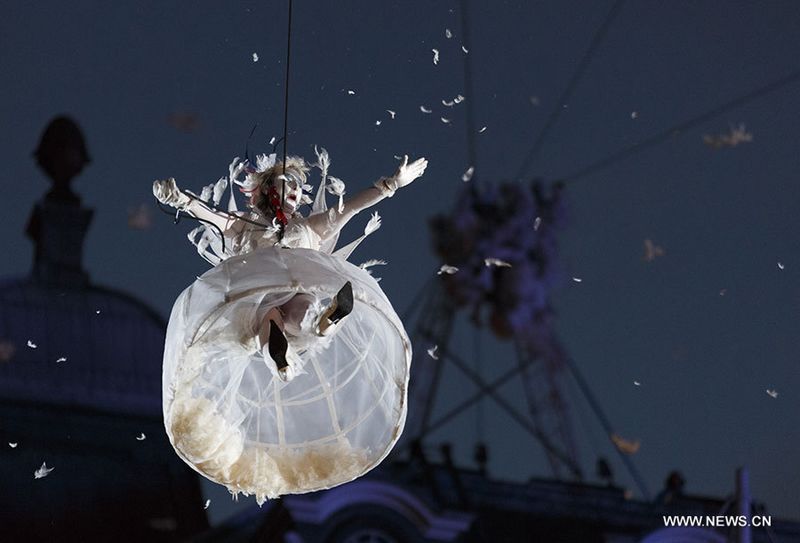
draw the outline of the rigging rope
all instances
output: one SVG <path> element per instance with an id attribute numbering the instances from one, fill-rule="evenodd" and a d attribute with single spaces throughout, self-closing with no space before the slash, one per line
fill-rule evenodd
<path id="1" fill-rule="evenodd" d="M 554 126 L 560 115 L 564 104 L 568 101 L 589 64 L 595 51 L 605 36 L 612 22 L 623 6 L 625 0 L 617 0 L 611 9 L 593 37 L 588 49 L 580 61 L 576 70 L 557 102 L 529 153 L 515 175 L 514 179 L 519 179 L 529 170 L 542 147 L 550 131 Z"/>
<path id="2" fill-rule="evenodd" d="M 285 97 L 284 120 L 283 143 L 283 174 L 285 175 L 286 169 L 288 134 L 288 121 L 289 99 L 290 65 L 291 41 L 292 17 L 292 0 L 288 1 L 288 18 L 287 41 L 286 58 L 285 77 Z M 285 204 L 285 177 L 281 189 L 281 205 Z"/>
<path id="3" fill-rule="evenodd" d="M 800 69 L 786 76 L 705 112 L 675 125 L 649 138 L 634 144 L 595 162 L 569 175 L 557 178 L 569 182 L 571 182 L 594 173 L 643 150 L 661 143 L 677 133 L 682 132 L 699 125 L 718 116 L 727 111 L 743 105 L 764 95 L 775 91 L 800 79 Z"/>

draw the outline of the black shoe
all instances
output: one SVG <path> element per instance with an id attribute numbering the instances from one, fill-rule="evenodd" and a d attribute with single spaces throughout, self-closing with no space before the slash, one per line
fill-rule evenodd
<path id="1" fill-rule="evenodd" d="M 333 299 L 331 305 L 323 313 L 318 324 L 318 331 L 319 335 L 326 335 L 326 331 L 332 331 L 331 327 L 339 322 L 352 312 L 354 303 L 352 285 L 348 280 Z"/>
<path id="2" fill-rule="evenodd" d="M 276 365 L 277 369 L 280 374 L 285 374 L 289 365 L 286 356 L 288 348 L 288 341 L 274 320 L 270 320 L 270 328 L 268 346 L 269 353 Z"/>

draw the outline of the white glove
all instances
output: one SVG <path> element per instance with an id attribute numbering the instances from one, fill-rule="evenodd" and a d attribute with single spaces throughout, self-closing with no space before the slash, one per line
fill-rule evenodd
<path id="1" fill-rule="evenodd" d="M 183 209 L 187 207 L 191 201 L 191 198 L 179 190 L 173 177 L 167 180 L 158 180 L 153 183 L 153 193 L 160 203 L 179 209 Z"/>
<path id="2" fill-rule="evenodd" d="M 410 164 L 408 164 L 408 155 L 405 155 L 402 163 L 395 174 L 391 177 L 379 179 L 374 185 L 384 196 L 389 197 L 393 196 L 395 191 L 400 188 L 406 186 L 418 178 L 422 176 L 428 164 L 427 159 L 423 158 L 418 159 Z"/>

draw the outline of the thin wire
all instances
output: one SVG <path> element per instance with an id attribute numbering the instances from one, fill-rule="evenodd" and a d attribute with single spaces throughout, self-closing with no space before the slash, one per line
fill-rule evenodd
<path id="1" fill-rule="evenodd" d="M 199 218 L 182 211 L 178 210 L 177 214 L 165 208 L 161 203 L 157 201 L 157 204 L 160 211 L 171 216 L 174 216 L 176 224 L 184 217 L 206 224 L 214 228 L 218 231 L 223 253 L 225 252 L 225 246 L 224 235 L 220 227 L 210 221 Z"/>
<path id="2" fill-rule="evenodd" d="M 800 69 L 767 85 L 754 90 L 749 93 L 671 127 L 645 140 L 627 147 L 603 159 L 597 161 L 565 177 L 559 178 L 570 182 L 590 175 L 645 149 L 661 143 L 677 133 L 687 130 L 703 123 L 731 109 L 741 106 L 746 103 L 794 82 L 800 78 Z"/>
<path id="3" fill-rule="evenodd" d="M 289 100 L 290 65 L 291 41 L 292 19 L 292 0 L 289 0 L 288 7 L 288 20 L 287 43 L 287 49 L 285 75 L 285 107 L 284 111 L 283 156 L 283 173 L 285 176 L 286 168 L 288 137 L 288 122 Z M 281 201 L 282 207 L 285 202 L 284 198 L 285 178 L 282 183 L 281 194 Z"/>
<path id="4" fill-rule="evenodd" d="M 471 54 L 465 54 L 463 71 L 464 77 L 464 91 L 466 95 L 466 116 L 467 148 L 469 165 L 477 170 L 477 153 L 475 141 L 475 134 L 474 111 L 473 105 L 474 99 L 473 85 L 471 65 Z M 468 19 L 469 17 L 469 12 L 468 8 L 469 0 L 462 0 L 461 5 L 461 30 L 463 46 L 469 51 L 473 51 L 470 40 Z"/>
<path id="5" fill-rule="evenodd" d="M 621 9 L 625 0 L 617 0 L 596 32 L 586 52 L 579 63 L 577 68 L 558 100 L 528 155 L 515 175 L 514 179 L 520 179 L 529 170 L 560 115 L 564 105 L 570 98 L 600 43 L 605 36 L 611 24 Z"/>
<path id="6" fill-rule="evenodd" d="M 582 392 L 584 397 L 600 422 L 610 441 L 615 432 L 610 421 L 601 407 L 599 402 L 594 395 L 585 379 L 572 358 L 568 356 L 566 358 L 566 365 L 578 386 Z M 634 481 L 645 500 L 649 501 L 651 496 L 646 484 L 630 457 L 625 454 L 614 444 L 614 450 L 615 450 Z"/>
<path id="7" fill-rule="evenodd" d="M 483 382 L 483 376 L 481 360 L 482 360 L 482 337 L 481 330 L 477 325 L 474 335 L 474 360 L 473 358 L 474 371 L 479 379 Z M 478 402 L 476 406 L 476 435 L 479 443 L 484 443 L 484 402 Z"/>

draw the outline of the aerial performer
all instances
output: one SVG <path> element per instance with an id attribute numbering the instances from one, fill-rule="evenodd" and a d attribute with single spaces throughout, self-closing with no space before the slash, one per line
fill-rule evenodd
<path id="1" fill-rule="evenodd" d="M 199 253 L 214 266 L 180 294 L 172 310 L 166 336 L 163 378 L 163 403 L 166 432 L 178 455 L 198 472 L 237 494 L 254 495 L 258 503 L 284 494 L 316 491 L 351 481 L 379 464 L 399 438 L 405 421 L 411 345 L 401 321 L 365 264 L 357 267 L 346 260 L 359 242 L 381 225 L 375 212 L 360 238 L 335 251 L 340 231 L 353 217 L 421 177 L 428 163 L 423 157 L 410 163 L 406 155 L 394 175 L 380 178 L 372 187 L 344 200 L 344 183 L 328 174 L 330 160 L 324 148 L 316 153 L 322 181 L 312 202 L 307 176 L 311 168 L 300 156 L 258 155 L 255 165 L 235 158 L 226 177 L 204 189 L 200 195 L 179 189 L 174 179 L 155 181 L 152 191 L 159 201 L 197 219 L 202 224 L 189 234 Z M 234 185 L 248 197 L 248 211 L 238 211 L 234 197 Z M 229 182 L 231 191 L 227 210 L 218 206 Z M 337 205 L 327 208 L 326 191 L 338 197 Z M 308 216 L 299 211 L 302 204 L 313 204 Z"/>

